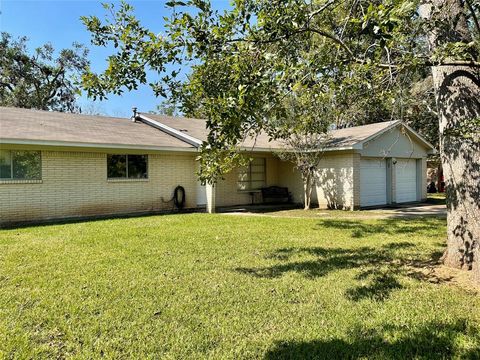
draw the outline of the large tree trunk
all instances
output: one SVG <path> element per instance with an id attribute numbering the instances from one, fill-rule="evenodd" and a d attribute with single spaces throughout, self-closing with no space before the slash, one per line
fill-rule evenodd
<path id="1" fill-rule="evenodd" d="M 447 211 L 447 249 L 444 256 L 445 264 L 455 267 L 474 271 L 475 277 L 480 282 L 480 140 L 478 128 L 473 127 L 475 119 L 480 119 L 480 79 L 479 68 L 464 66 L 433 66 L 432 71 L 440 122 L 440 141 L 441 159 L 446 185 Z M 429 39 L 431 50 L 448 42 L 470 41 L 462 0 L 431 0 L 430 20 L 443 24 L 436 27 Z M 465 131 L 469 125 L 473 130 Z"/>
<path id="2" fill-rule="evenodd" d="M 432 69 L 438 104 L 440 112 L 441 156 L 446 186 L 447 208 L 447 249 L 444 259 L 447 265 L 470 270 L 474 270 L 476 278 L 480 281 L 480 147 L 480 139 L 477 133 L 463 134 L 462 129 L 467 121 L 480 117 L 480 85 L 479 76 L 474 69 L 462 67 L 439 66 Z"/>

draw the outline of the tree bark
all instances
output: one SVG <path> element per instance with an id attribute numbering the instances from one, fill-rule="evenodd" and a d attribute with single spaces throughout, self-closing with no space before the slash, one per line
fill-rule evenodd
<path id="1" fill-rule="evenodd" d="M 479 70 L 473 67 L 463 66 L 433 66 L 432 70 L 434 86 L 439 116 L 441 161 L 446 185 L 447 213 L 447 249 L 444 255 L 444 261 L 447 265 L 468 270 L 473 270 L 475 279 L 480 282 L 480 135 L 478 128 L 471 131 L 465 131 L 468 125 L 472 126 L 475 120 L 480 118 L 480 77 Z M 461 0 L 433 0 L 429 2 L 429 20 L 438 24 L 429 38 L 429 43 L 432 51 L 443 44 L 451 42 L 467 42 L 471 40 L 466 20 L 464 7 Z"/>
<path id="2" fill-rule="evenodd" d="M 442 192 L 442 178 L 444 177 L 443 172 L 442 163 L 440 158 L 439 161 L 437 169 L 437 190 L 438 192 Z"/>
<path id="3" fill-rule="evenodd" d="M 304 188 L 304 210 L 306 210 L 310 209 L 311 203 L 312 183 L 312 179 L 310 174 L 306 174 L 303 178 Z"/>
<path id="4" fill-rule="evenodd" d="M 463 134 L 462 129 L 466 123 L 480 117 L 480 81 L 478 71 L 465 67 L 437 66 L 432 69 L 433 76 L 440 116 L 440 142 L 442 166 L 446 185 L 447 211 L 447 249 L 443 259 L 446 265 L 474 271 L 476 279 L 480 281 L 480 156 L 480 139 L 478 133 Z"/>

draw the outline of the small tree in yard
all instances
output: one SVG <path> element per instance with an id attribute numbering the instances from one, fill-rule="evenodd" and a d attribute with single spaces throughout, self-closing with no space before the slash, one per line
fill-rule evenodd
<path id="1" fill-rule="evenodd" d="M 306 132 L 302 134 L 295 133 L 287 140 L 283 141 L 287 150 L 278 153 L 280 159 L 294 163 L 295 167 L 300 173 L 302 178 L 304 190 L 304 209 L 306 210 L 310 209 L 311 203 L 311 197 L 313 189 L 317 182 L 318 170 L 319 164 L 323 156 L 325 143 L 326 135 L 316 133 Z"/>
<path id="2" fill-rule="evenodd" d="M 284 146 L 285 150 L 277 153 L 281 160 L 292 162 L 301 175 L 304 189 L 304 210 L 310 209 L 312 191 L 318 180 L 318 171 L 320 162 L 323 156 L 328 139 L 328 132 L 331 114 L 329 97 L 327 92 L 322 92 L 318 85 L 307 89 L 298 90 L 294 93 L 289 95 L 283 103 L 285 108 L 277 108 L 283 110 L 271 121 L 278 126 L 277 135 Z"/>

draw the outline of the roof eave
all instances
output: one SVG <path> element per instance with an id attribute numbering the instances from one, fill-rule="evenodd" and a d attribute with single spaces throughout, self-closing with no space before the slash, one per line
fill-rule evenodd
<path id="1" fill-rule="evenodd" d="M 421 142 L 431 151 L 426 152 L 429 154 L 436 154 L 437 152 L 436 148 L 429 142 L 426 140 L 412 128 L 408 125 L 404 123 L 401 124 L 407 129 Z"/>
<path id="2" fill-rule="evenodd" d="M 291 152 L 295 151 L 293 149 L 279 148 L 272 148 L 252 147 L 239 147 L 239 149 L 243 151 L 260 152 L 276 152 L 280 151 Z M 343 151 L 361 149 L 356 146 L 347 146 L 345 147 L 337 147 L 321 149 L 319 151 L 329 152 L 334 151 Z"/>
<path id="3" fill-rule="evenodd" d="M 356 145 L 358 149 L 363 149 L 363 145 L 369 141 L 370 141 L 374 139 L 392 129 L 399 125 L 402 122 L 399 120 L 395 120 L 388 126 L 376 132 L 364 139 L 354 144 L 355 147 Z"/>
<path id="4" fill-rule="evenodd" d="M 18 139 L 0 138 L 0 144 L 15 145 L 51 146 L 63 147 L 82 148 L 89 148 L 112 149 L 123 149 L 160 151 L 183 152 L 197 152 L 197 148 L 193 147 L 171 147 L 165 146 L 143 145 L 104 143 L 73 142 L 65 141 L 34 140 L 26 139 Z"/>
<path id="5" fill-rule="evenodd" d="M 402 126 L 406 128 L 410 133 L 414 135 L 416 139 L 424 145 L 427 149 L 427 154 L 436 154 L 436 150 L 434 146 L 426 140 L 412 128 L 406 124 L 399 120 L 395 120 L 392 124 L 385 128 L 371 135 L 365 139 L 356 144 L 357 145 L 362 146 L 358 149 L 362 149 L 364 144 L 368 142 L 397 127 L 398 126 Z"/>

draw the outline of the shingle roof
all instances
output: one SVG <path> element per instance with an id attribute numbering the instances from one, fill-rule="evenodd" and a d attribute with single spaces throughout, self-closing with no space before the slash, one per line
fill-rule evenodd
<path id="1" fill-rule="evenodd" d="M 330 147 L 350 147 L 365 141 L 370 138 L 382 132 L 396 124 L 400 124 L 400 120 L 393 120 L 395 121 L 390 121 L 374 123 L 366 125 L 352 127 L 334 130 L 331 130 Z"/>
<path id="2" fill-rule="evenodd" d="M 145 116 L 191 136 L 201 141 L 207 141 L 208 131 L 206 127 L 206 120 L 200 119 L 181 117 L 175 117 L 150 114 L 141 114 L 141 116 Z M 253 148 L 251 147 L 266 149 L 278 149 L 282 147 L 281 143 L 277 141 L 270 141 L 268 135 L 261 133 L 255 138 L 248 137 L 242 142 L 241 146 L 245 148 Z"/>
<path id="3" fill-rule="evenodd" d="M 328 144 L 328 148 L 347 148 L 364 141 L 394 125 L 401 122 L 397 120 L 393 121 L 382 122 L 366 125 L 334 130 L 330 132 Z M 145 116 L 198 139 L 203 142 L 207 139 L 208 131 L 206 127 L 206 121 L 202 119 L 198 119 L 181 117 L 176 117 L 148 114 L 141 114 L 141 116 Z M 241 145 L 247 148 L 254 146 L 257 148 L 272 149 L 278 149 L 282 147 L 281 141 L 270 141 L 266 134 L 260 133 L 256 139 L 248 138 Z"/>
<path id="4" fill-rule="evenodd" d="M 199 143 L 206 140 L 208 133 L 205 120 L 149 114 L 140 114 L 140 121 L 144 116 L 174 129 L 180 136 L 176 136 L 158 129 L 141 121 L 134 122 L 129 119 L 100 116 L 94 116 L 4 107 L 0 107 L 0 142 L 20 143 L 39 142 L 61 143 L 65 146 L 88 144 L 114 148 L 118 147 L 129 148 L 158 149 L 195 151 L 196 148 L 182 138 L 181 134 L 185 134 L 199 140 Z M 351 148 L 375 136 L 400 123 L 399 121 L 387 121 L 361 126 L 335 130 L 331 131 L 328 147 L 333 150 Z M 266 134 L 261 134 L 254 138 L 248 138 L 239 145 L 246 149 L 269 150 L 280 149 L 284 147 L 280 141 L 270 141 Z"/>
<path id="5" fill-rule="evenodd" d="M 151 148 L 192 148 L 192 146 L 176 138 L 155 129 L 150 126 L 140 122 L 134 122 L 128 119 L 100 116 L 94 116 L 16 108 L 0 107 L 0 139 L 22 140 L 52 142 L 96 144 L 114 147 L 116 145 Z"/>

